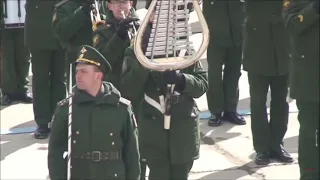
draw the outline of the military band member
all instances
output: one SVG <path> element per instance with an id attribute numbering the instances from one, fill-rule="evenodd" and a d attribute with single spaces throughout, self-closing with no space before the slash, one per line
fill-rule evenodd
<path id="1" fill-rule="evenodd" d="M 201 96 L 206 92 L 208 87 L 207 80 L 207 74 L 202 68 L 200 62 L 180 71 L 180 74 L 174 71 L 166 72 L 153 72 L 141 66 L 134 53 L 132 46 L 126 49 L 123 66 L 123 73 L 121 79 L 122 93 L 126 96 L 132 99 L 136 97 L 145 97 L 140 105 L 139 114 L 139 131 L 140 153 L 142 158 L 145 159 L 150 171 L 149 176 L 149 180 L 168 180 L 172 179 L 187 180 L 189 172 L 193 165 L 193 161 L 199 157 L 200 138 L 199 133 L 199 110 L 193 98 L 197 98 Z M 177 88 L 174 90 L 181 95 L 174 95 L 172 105 L 171 126 L 169 130 L 164 130 L 164 114 L 154 106 L 160 106 L 159 101 L 159 96 L 164 95 L 167 84 L 175 84 Z M 145 52 L 149 37 L 146 35 L 150 34 L 152 24 L 149 24 L 144 38 L 142 47 Z"/>
<path id="2" fill-rule="evenodd" d="M 67 175 L 67 158 L 62 157 L 68 148 L 68 105 L 69 98 L 72 98 L 72 124 L 71 177 L 73 179 L 90 179 L 94 180 L 109 179 L 138 180 L 140 175 L 139 153 L 136 121 L 129 101 L 121 97 L 120 93 L 111 83 L 102 81 L 104 75 L 111 72 L 111 66 L 101 54 L 97 50 L 90 46 L 82 46 L 80 57 L 75 61 L 76 69 L 76 86 L 73 90 L 73 95 L 58 103 L 52 126 L 52 130 L 49 142 L 48 157 L 48 162 L 49 172 L 51 180 L 65 179 Z"/>
<path id="3" fill-rule="evenodd" d="M 294 99 L 296 99 L 297 106 L 299 111 L 298 118 L 300 125 L 298 146 L 298 158 L 300 170 L 300 180 L 304 180 L 319 179 L 319 99 L 319 21 L 319 0 L 313 0 L 307 1 L 303 0 L 284 0 L 283 15 L 286 26 L 291 36 L 293 51 L 290 72 L 290 96 Z"/>
<path id="4" fill-rule="evenodd" d="M 279 161 L 288 163 L 293 162 L 292 156 L 284 150 L 283 143 L 283 139 L 287 131 L 289 107 L 287 100 L 288 86 L 289 56 L 290 52 L 288 34 L 285 29 L 282 17 L 282 0 L 273 1 L 247 0 L 245 6 L 244 36 L 243 51 L 243 69 L 248 72 L 248 80 L 250 87 L 251 128 L 253 137 L 253 145 L 257 154 L 255 160 L 255 164 L 264 165 L 270 163 L 270 158 L 274 158 Z M 270 114 L 270 119 L 268 119 L 266 104 L 269 87 L 271 91 Z"/>
<path id="5" fill-rule="evenodd" d="M 105 81 L 111 82 L 115 87 L 121 91 L 121 89 L 119 89 L 120 77 L 123 59 L 124 50 L 130 45 L 130 39 L 128 33 L 130 33 L 133 37 L 132 31 L 129 30 L 133 27 L 129 24 L 138 20 L 133 7 L 132 8 L 133 2 L 129 0 L 108 0 L 107 8 L 108 6 L 105 23 L 98 26 L 98 30 L 94 32 L 93 40 L 95 48 L 99 50 L 110 63 L 112 67 L 112 73 L 105 77 Z M 125 20 L 123 16 L 122 11 L 126 17 Z"/>
<path id="6" fill-rule="evenodd" d="M 54 35 L 52 29 L 52 15 L 54 6 L 56 1 L 39 1 L 27 0 L 26 5 L 26 15 L 25 38 L 27 47 L 30 49 L 32 66 L 32 89 L 34 97 L 33 107 L 34 117 L 38 127 L 34 135 L 38 139 L 42 139 L 47 138 L 49 131 L 48 125 L 52 118 L 57 102 L 65 98 L 65 58 L 64 53 L 57 38 Z"/>
<path id="7" fill-rule="evenodd" d="M 24 27 L 12 29 L 4 29 L 5 22 L 3 14 L 1 14 L 0 19 L 0 30 L 1 58 L 0 56 L 1 62 L 1 76 L 1 93 L 0 104 L 6 106 L 11 105 L 13 101 L 21 101 L 27 103 L 32 103 L 33 101 L 32 93 L 29 93 L 27 86 L 29 82 L 27 78 L 29 74 L 30 61 L 29 58 L 30 56 L 28 50 L 24 44 Z M 0 13 L 6 12 L 4 10 L 4 4 L 1 0 L 0 7 Z M 15 9 L 10 9 L 11 12 Z"/>
<path id="8" fill-rule="evenodd" d="M 90 14 L 92 9 L 92 4 L 94 4 L 95 0 L 63 0 L 55 5 L 52 22 L 53 24 L 53 31 L 55 35 L 59 40 L 63 48 L 66 52 L 66 56 L 67 62 L 71 63 L 76 59 L 76 55 L 79 49 L 79 46 L 84 45 L 93 45 L 92 38 L 92 34 L 93 32 L 92 27 L 92 23 Z M 73 78 L 73 82 L 75 82 Z"/>
<path id="9" fill-rule="evenodd" d="M 241 62 L 242 36 L 243 10 L 243 3 L 239 0 L 203 0 L 203 13 L 208 25 L 210 33 L 210 39 L 207 51 L 208 75 L 209 88 L 207 94 L 207 98 L 208 108 L 211 114 L 208 124 L 210 126 L 220 126 L 223 120 L 225 120 L 238 125 L 242 125 L 246 124 L 245 119 L 237 113 L 237 109 L 239 98 L 239 93 L 238 82 L 241 75 Z"/>

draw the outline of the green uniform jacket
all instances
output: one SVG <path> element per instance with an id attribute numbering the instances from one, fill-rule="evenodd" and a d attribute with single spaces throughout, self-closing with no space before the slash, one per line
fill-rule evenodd
<path id="1" fill-rule="evenodd" d="M 247 0 L 245 4 L 245 19 L 243 41 L 243 69 L 246 71 L 257 74 L 268 76 L 275 76 L 288 74 L 289 69 L 289 55 L 290 53 L 288 33 L 284 25 L 282 14 L 283 0 L 264 1 L 258 0 Z"/>
<path id="2" fill-rule="evenodd" d="M 59 49 L 60 45 L 58 39 L 54 35 L 52 28 L 52 17 L 55 3 L 56 4 L 57 0 L 48 1 L 38 0 L 27 0 L 25 7 L 26 11 L 25 24 L 25 41 L 26 45 L 30 48 L 45 49 Z"/>
<path id="3" fill-rule="evenodd" d="M 99 27 L 97 31 L 94 32 L 94 36 L 93 38 L 94 42 L 94 46 L 108 61 L 112 67 L 112 72 L 107 75 L 104 80 L 108 82 L 111 82 L 115 87 L 121 91 L 120 86 L 119 88 L 120 81 L 120 77 L 122 69 L 123 55 L 126 48 L 130 45 L 130 41 L 121 39 L 116 33 L 116 28 L 117 30 L 119 21 L 114 17 L 113 13 L 109 10 L 107 10 L 106 17 L 106 24 L 102 26 Z M 137 17 L 133 8 L 132 8 L 131 12 L 133 17 Z"/>
<path id="4" fill-rule="evenodd" d="M 53 23 L 53 29 L 56 36 L 61 42 L 64 48 L 67 48 L 69 52 L 73 52 L 78 50 L 77 48 L 82 45 L 93 45 L 92 38 L 92 26 L 91 17 L 83 12 L 81 9 L 81 5 L 83 4 L 83 0 L 64 0 L 64 2 L 57 6 L 54 11 L 52 23 Z"/>
<path id="5" fill-rule="evenodd" d="M 129 101 L 120 97 L 120 93 L 109 83 L 103 83 L 104 91 L 95 98 L 85 92 L 75 88 L 74 92 L 72 109 L 72 162 L 71 160 L 72 169 L 71 173 L 72 179 L 113 179 L 138 180 L 140 175 L 140 158 L 138 144 L 138 134 L 135 119 Z M 63 153 L 67 151 L 68 131 L 68 98 L 58 104 L 52 126 L 51 135 L 49 142 L 48 155 L 48 162 L 49 172 L 51 180 L 66 179 L 67 173 L 67 160 L 63 158 Z M 77 154 L 81 154 L 92 151 L 109 152 L 121 152 L 123 159 L 113 160 L 103 160 L 96 162 L 89 159 L 77 159 L 73 158 Z"/>
<path id="6" fill-rule="evenodd" d="M 164 117 L 162 113 L 145 101 L 142 102 L 139 113 L 139 129 L 140 151 L 142 156 L 149 162 L 154 161 L 158 162 L 170 159 L 171 163 L 175 164 L 186 163 L 199 157 L 200 138 L 199 121 L 199 110 L 193 98 L 198 98 L 204 94 L 208 89 L 207 74 L 202 68 L 199 62 L 197 64 L 189 67 L 189 68 L 182 70 L 186 79 L 186 84 L 184 92 L 179 97 L 179 102 L 172 104 L 172 111 L 170 132 L 164 131 Z M 154 100 L 159 104 L 159 96 L 164 95 L 163 91 L 166 85 L 161 83 L 161 78 L 157 81 L 157 72 L 148 73 L 151 72 L 146 69 L 140 64 L 136 58 L 132 48 L 128 48 L 125 53 L 124 66 L 124 71 L 122 77 L 121 76 L 122 93 L 130 99 L 135 99 L 135 97 L 141 97 L 141 93 L 143 93 Z"/>
<path id="7" fill-rule="evenodd" d="M 203 0 L 203 13 L 209 28 L 211 41 L 214 45 L 222 47 L 228 47 L 241 46 L 242 42 L 243 6 L 244 3 L 239 0 Z"/>
<path id="8" fill-rule="evenodd" d="M 290 93 L 291 97 L 298 100 L 311 102 L 315 102 L 319 103 L 319 34 L 319 14 L 317 14 L 312 6 L 311 1 L 295 0 L 291 0 L 287 8 L 284 8 L 283 15 L 285 24 L 289 31 L 292 38 L 293 52 L 292 60 L 290 68 Z"/>

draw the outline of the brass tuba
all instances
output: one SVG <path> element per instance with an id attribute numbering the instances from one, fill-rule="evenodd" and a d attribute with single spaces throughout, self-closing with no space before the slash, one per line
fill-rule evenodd
<path id="1" fill-rule="evenodd" d="M 146 15 L 140 26 L 134 40 L 134 52 L 139 62 L 146 68 L 156 71 L 178 71 L 188 67 L 200 60 L 201 56 L 205 53 L 209 43 L 209 30 L 205 19 L 199 5 L 199 0 L 152 0 Z M 203 37 L 201 45 L 197 52 L 193 49 L 193 44 L 190 39 L 191 34 L 191 25 L 188 23 L 190 14 L 188 8 L 189 3 L 192 3 L 199 20 L 202 30 Z M 164 129 L 170 129 L 171 107 L 171 96 L 174 92 L 175 85 L 168 84 L 166 94 L 164 97 L 159 97 L 161 111 L 164 115 Z M 146 40 L 144 36 L 149 33 L 147 29 L 150 25 L 150 18 L 153 17 L 151 30 L 148 37 L 149 38 L 148 43 L 145 43 Z"/>

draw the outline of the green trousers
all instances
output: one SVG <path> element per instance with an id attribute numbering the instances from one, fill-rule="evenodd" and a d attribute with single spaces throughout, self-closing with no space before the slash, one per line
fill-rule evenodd
<path id="1" fill-rule="evenodd" d="M 280 150 L 283 140 L 285 134 L 287 130 L 289 108 L 288 103 L 286 99 L 288 91 L 288 75 L 278 76 L 267 76 L 259 75 L 248 72 L 248 79 L 250 87 L 250 95 L 251 101 L 250 105 L 251 111 L 251 127 L 253 138 L 253 145 L 256 152 L 268 152 L 271 150 Z M 268 120 L 267 107 L 266 108 L 267 97 L 269 86 L 271 91 L 270 114 L 270 120 Z"/>
<path id="2" fill-rule="evenodd" d="M 1 64 L 2 62 L 1 69 L 2 67 L 1 74 L 1 85 L 2 93 L 24 93 L 28 90 L 26 86 L 28 83 L 27 76 L 28 78 L 30 64 L 29 57 L 29 53 L 27 49 L 24 45 L 24 28 L 18 29 L 9 29 L 1 30 Z"/>
<path id="3" fill-rule="evenodd" d="M 192 162 L 183 164 L 178 164 L 162 163 L 164 162 L 159 163 L 155 163 L 155 162 L 147 164 L 150 170 L 149 176 L 149 180 L 188 180 L 188 175 L 193 165 L 193 160 Z"/>
<path id="4" fill-rule="evenodd" d="M 308 102 L 298 100 L 296 101 L 299 112 L 298 119 L 300 124 L 298 145 L 299 143 L 298 154 L 298 159 L 300 170 L 300 180 L 314 180 L 319 179 L 319 107 L 320 109 L 319 103 Z"/>
<path id="5" fill-rule="evenodd" d="M 32 87 L 34 101 L 33 102 L 33 108 L 34 112 L 35 120 L 38 125 L 48 125 L 52 118 L 52 116 L 56 107 L 57 103 L 65 97 L 66 88 L 65 83 L 65 61 L 64 52 L 61 50 L 49 50 L 35 49 L 31 49 L 32 59 L 31 57 L 32 67 L 32 71 L 33 75 L 32 79 L 33 89 Z"/>
<path id="6" fill-rule="evenodd" d="M 208 80 L 209 88 L 207 94 L 208 110 L 213 114 L 217 113 L 221 113 L 225 111 L 230 112 L 236 112 L 239 98 L 238 82 L 241 75 L 241 47 L 229 47 L 231 48 L 214 46 L 213 43 L 209 43 L 209 46 L 207 50 L 208 74 Z"/>

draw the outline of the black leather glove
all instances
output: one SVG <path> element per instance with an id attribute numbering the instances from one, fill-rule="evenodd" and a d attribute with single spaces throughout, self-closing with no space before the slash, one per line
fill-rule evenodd
<path id="1" fill-rule="evenodd" d="M 138 18 L 131 17 L 127 17 L 129 18 L 124 19 L 119 22 L 118 27 L 116 32 L 118 36 L 122 38 L 124 40 L 126 40 L 128 37 L 128 32 L 129 28 L 131 28 L 133 24 L 135 24 L 136 21 L 140 21 L 139 20 Z"/>
<path id="2" fill-rule="evenodd" d="M 81 8 L 84 13 L 89 15 L 91 11 L 91 7 L 95 2 L 95 0 L 84 0 L 84 2 Z"/>
<path id="3" fill-rule="evenodd" d="M 168 72 L 163 72 L 163 79 L 165 84 L 175 84 L 176 86 L 176 88 L 175 88 L 178 92 L 182 92 L 185 88 L 186 81 L 185 76 L 181 73 L 179 73 L 175 71 L 166 71 Z"/>
<path id="4" fill-rule="evenodd" d="M 314 0 L 313 2 L 313 6 L 316 12 L 319 14 L 319 0 Z"/>

